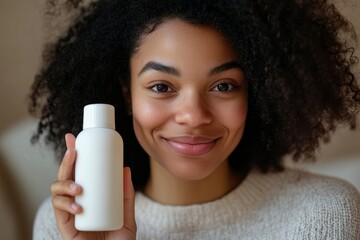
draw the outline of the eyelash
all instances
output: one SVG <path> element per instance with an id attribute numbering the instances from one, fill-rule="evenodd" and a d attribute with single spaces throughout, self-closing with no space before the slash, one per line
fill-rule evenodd
<path id="1" fill-rule="evenodd" d="M 159 94 L 164 93 L 172 92 L 175 90 L 172 90 L 172 89 L 168 84 L 164 83 L 156 83 L 152 85 L 148 88 L 152 91 Z M 160 87 L 166 87 L 166 91 L 159 91 L 158 87 L 162 86 Z"/>
<path id="2" fill-rule="evenodd" d="M 217 84 L 216 85 L 216 86 L 211 89 L 218 92 L 231 92 L 237 89 L 238 87 L 237 85 L 230 82 L 222 82 Z M 225 90 L 220 90 L 219 87 L 220 86 L 222 85 L 226 85 L 227 89 Z M 218 88 L 217 89 L 217 90 L 214 89 Z"/>
<path id="3" fill-rule="evenodd" d="M 210 90 L 214 91 L 219 92 L 231 92 L 236 90 L 239 86 L 229 81 L 225 81 L 223 82 L 218 83 Z M 160 83 L 156 83 L 150 86 L 148 89 L 158 94 L 173 92 L 175 91 L 166 83 L 158 82 Z M 226 85 L 227 89 L 223 90 L 220 90 L 218 86 L 225 85 Z M 166 88 L 166 91 L 163 91 L 159 89 L 159 87 Z"/>

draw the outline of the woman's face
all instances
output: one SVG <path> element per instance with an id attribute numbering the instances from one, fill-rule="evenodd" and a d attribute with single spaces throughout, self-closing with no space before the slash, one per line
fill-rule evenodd
<path id="1" fill-rule="evenodd" d="M 135 133 L 141 145 L 149 155 L 151 160 L 175 177 L 187 180 L 199 180 L 213 173 L 221 163 L 223 163 L 238 144 L 243 134 L 247 112 L 247 100 L 246 85 L 243 72 L 239 66 L 238 59 L 231 46 L 219 32 L 209 27 L 191 24 L 178 20 L 170 20 L 160 25 L 154 32 L 144 36 L 141 46 L 131 59 L 131 93 L 133 120 Z"/>

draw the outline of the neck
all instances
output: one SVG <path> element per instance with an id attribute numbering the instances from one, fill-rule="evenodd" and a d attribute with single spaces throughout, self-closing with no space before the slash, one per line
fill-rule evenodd
<path id="1" fill-rule="evenodd" d="M 201 180 L 186 180 L 177 178 L 168 173 L 168 172 L 154 161 L 150 161 L 151 172 L 150 173 L 150 177 L 144 189 L 144 194 L 157 202 L 168 205 L 186 205 L 203 203 L 213 201 L 224 196 L 241 183 L 245 176 L 245 174 L 240 174 L 232 170 L 229 165 L 228 161 L 224 161 L 213 173 Z"/>

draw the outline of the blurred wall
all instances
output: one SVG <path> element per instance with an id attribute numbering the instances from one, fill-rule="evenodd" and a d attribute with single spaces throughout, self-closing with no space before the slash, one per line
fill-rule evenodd
<path id="1" fill-rule="evenodd" d="M 39 67 L 43 35 L 41 29 L 41 16 L 40 12 L 41 0 L 0 0 L 0 92 L 1 99 L 0 104 L 0 132 L 17 122 L 27 117 L 27 107 L 25 102 L 25 98 L 29 91 L 35 73 Z"/>
<path id="2" fill-rule="evenodd" d="M 52 180 L 56 178 L 56 165 L 53 160 L 53 156 L 44 150 L 30 150 L 29 138 L 35 130 L 36 122 L 29 120 L 26 100 L 34 75 L 40 67 L 42 45 L 44 40 L 42 10 L 44 0 L 0 0 L 0 136 L 4 139 L 1 143 L 3 148 L 0 154 L 0 239 L 31 239 L 32 220 L 39 204 L 49 193 L 49 186 Z M 337 132 L 330 144 L 322 147 L 319 155 L 321 160 L 325 159 L 331 161 L 344 158 L 360 158 L 360 131 L 350 132 L 344 129 Z M 354 24 L 360 39 L 360 0 L 341 0 L 336 3 Z M 10 156 L 20 152 L 20 159 L 9 161 Z M 42 156 L 39 160 L 36 156 Z M 21 141 L 17 140 L 20 136 Z M 357 55 L 360 55 L 358 50 Z"/>
<path id="3" fill-rule="evenodd" d="M 40 7 L 43 3 L 39 0 L 0 0 L 0 137 L 9 129 L 14 127 L 28 117 L 26 98 L 30 88 L 35 73 L 39 67 L 43 35 L 41 29 L 41 20 Z M 0 222 L 0 239 L 5 239 L 9 240 L 18 239 L 31 239 L 31 224 L 34 212 L 33 206 L 28 205 L 20 183 L 17 178 L 13 173 L 17 172 L 15 168 L 14 163 L 7 160 L 2 152 L 0 152 L 0 209 L 1 213 Z M 17 149 L 17 151 L 22 151 L 22 149 Z M 16 145 L 12 146 L 15 150 Z M 35 184 L 32 187 L 36 188 Z"/>

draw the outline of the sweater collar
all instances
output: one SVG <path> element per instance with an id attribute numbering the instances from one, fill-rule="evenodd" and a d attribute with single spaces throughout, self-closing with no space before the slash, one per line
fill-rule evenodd
<path id="1" fill-rule="evenodd" d="M 230 224 L 240 220 L 240 218 L 245 217 L 264 199 L 266 193 L 274 184 L 275 178 L 265 179 L 263 174 L 253 169 L 248 175 L 241 184 L 229 193 L 221 198 L 210 202 L 199 204 L 180 206 L 166 205 L 158 203 L 149 198 L 140 192 L 136 192 L 136 198 L 135 202 L 136 210 L 136 220 L 139 224 L 143 223 L 151 226 L 157 229 L 165 231 L 177 231 L 182 229 L 203 228 L 211 228 L 220 224 Z"/>

